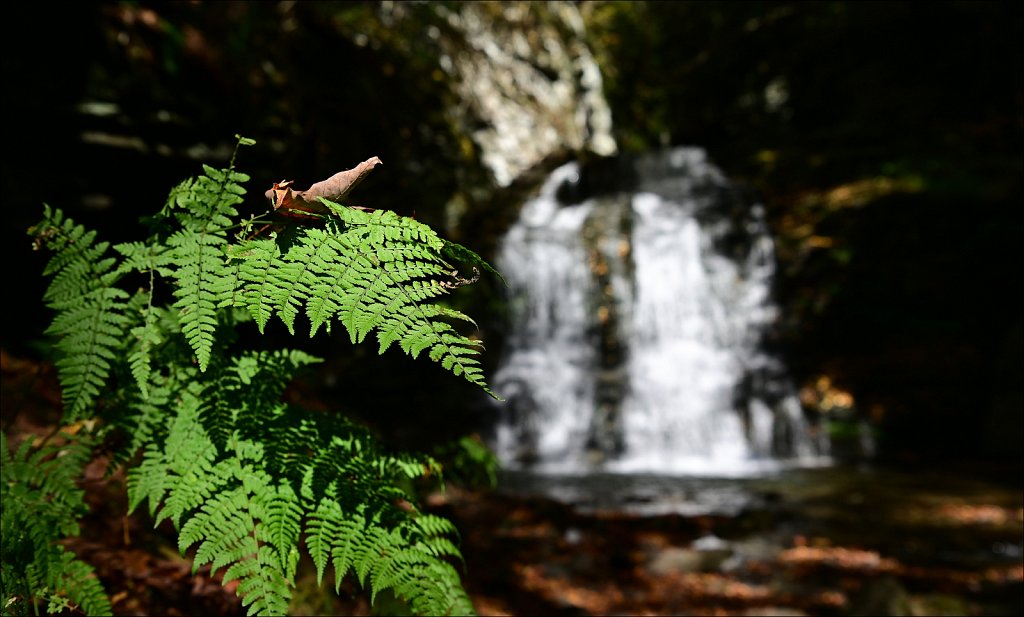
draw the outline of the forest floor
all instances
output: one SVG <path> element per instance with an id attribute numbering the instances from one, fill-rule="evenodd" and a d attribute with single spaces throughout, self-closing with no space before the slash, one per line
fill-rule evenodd
<path id="1" fill-rule="evenodd" d="M 936 482 L 920 482 L 918 473 L 883 476 L 869 475 L 837 483 L 828 490 L 765 491 L 755 506 L 727 514 L 637 516 L 611 510 L 585 509 L 543 497 L 450 488 L 427 497 L 427 509 L 450 517 L 461 531 L 467 589 L 480 615 L 669 615 L 855 615 L 1018 615 L 1022 613 L 1024 505 L 1019 481 L 967 482 L 933 473 Z M 104 478 L 105 461 L 98 459 L 87 468 L 84 486 L 91 511 L 82 522 L 82 533 L 65 544 L 96 568 L 118 615 L 244 615 L 233 585 L 222 586 L 206 566 L 193 573 L 190 560 L 178 553 L 168 522 L 155 529 L 145 511 L 128 516 L 122 473 Z M 46 434 L 59 418 L 59 397 L 50 367 L 2 355 L 4 430 L 13 437 Z M 333 580 L 317 589 L 314 569 L 308 560 L 300 565 L 299 582 L 291 607 L 293 614 L 401 614 L 402 607 L 383 597 L 374 612 L 349 579 L 342 583 L 340 597 L 332 592 Z"/>
<path id="2" fill-rule="evenodd" d="M 1022 583 L 1020 548 L 1022 509 L 1011 501 L 973 503 L 957 500 L 930 509 L 911 504 L 902 520 L 893 520 L 885 527 L 874 526 L 866 512 L 852 513 L 842 504 L 779 502 L 733 515 L 697 515 L 629 516 L 612 512 L 582 513 L 551 500 L 456 494 L 447 505 L 447 512 L 465 532 L 464 547 L 469 573 L 467 584 L 481 614 L 786 615 L 932 615 L 1020 615 Z M 866 526 L 847 528 L 846 514 L 865 520 Z M 986 559 L 984 553 L 1002 550 L 1001 558 Z"/>

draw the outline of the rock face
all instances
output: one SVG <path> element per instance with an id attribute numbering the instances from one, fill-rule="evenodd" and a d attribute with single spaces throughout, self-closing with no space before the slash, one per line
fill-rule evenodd
<path id="1" fill-rule="evenodd" d="M 469 2 L 450 8 L 437 4 L 435 9 L 447 28 L 429 28 L 426 34 L 440 45 L 439 66 L 449 78 L 462 106 L 451 111 L 454 120 L 480 149 L 481 159 L 498 186 L 508 186 L 521 174 L 555 153 L 588 151 L 601 155 L 615 154 L 617 147 L 613 138 L 611 112 L 604 97 L 601 72 L 585 40 L 584 22 L 574 3 Z"/>

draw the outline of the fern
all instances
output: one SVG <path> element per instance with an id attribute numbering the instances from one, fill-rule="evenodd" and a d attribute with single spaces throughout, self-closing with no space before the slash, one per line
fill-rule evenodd
<path id="1" fill-rule="evenodd" d="M 134 270 L 149 274 L 149 283 L 147 291 L 136 295 L 129 304 L 125 313 L 134 313 L 142 318 L 142 324 L 132 328 L 130 334 L 137 343 L 129 356 L 130 367 L 144 399 L 149 397 L 149 379 L 151 371 L 151 351 L 163 341 L 158 323 L 161 313 L 159 308 L 153 306 L 154 275 L 158 272 L 163 276 L 170 276 L 174 273 L 167 267 L 171 264 L 171 258 L 167 251 L 159 244 L 125 243 L 114 246 L 114 249 L 126 258 L 118 270 L 121 275 Z"/>
<path id="2" fill-rule="evenodd" d="M 73 442 L 60 446 L 45 444 L 33 446 L 30 439 L 25 439 L 15 453 L 10 451 L 5 434 L 0 434 L 0 456 L 2 460 L 2 513 L 0 525 L 3 558 L 0 564 L 0 585 L 5 613 L 25 612 L 38 601 L 44 601 L 49 612 L 57 612 L 62 608 L 77 608 L 91 615 L 111 615 L 111 606 L 91 567 L 78 559 L 56 541 L 79 533 L 76 517 L 85 510 L 82 491 L 74 484 L 89 458 L 87 443 Z"/>
<path id="3" fill-rule="evenodd" d="M 129 495 L 132 509 L 148 501 L 157 521 L 168 518 L 180 525 L 179 546 L 183 550 L 198 544 L 194 566 L 210 563 L 214 571 L 227 566 L 226 578 L 239 577 L 251 612 L 273 614 L 287 602 L 298 561 L 298 543 L 303 531 L 321 581 L 328 560 L 332 563 L 338 584 L 350 572 L 375 595 L 386 588 L 430 614 L 473 611 L 458 583 L 458 573 L 444 559 L 460 555 L 455 544 L 442 536 L 454 532 L 454 527 L 428 523 L 412 526 L 401 522 L 410 515 L 395 505 L 396 500 L 412 498 L 400 488 L 401 480 L 434 472 L 433 462 L 383 454 L 366 430 L 347 421 L 293 409 L 274 401 L 288 380 L 282 377 L 313 359 L 299 352 L 254 352 L 204 374 L 196 370 L 179 398 L 178 412 L 164 448 L 150 446 L 141 465 L 129 475 Z M 220 450 L 209 433 L 227 421 L 218 415 L 229 415 L 236 428 Z M 375 515 L 344 515 L 344 504 Z M 401 570 L 407 567 L 432 572 L 426 579 Z"/>
<path id="4" fill-rule="evenodd" d="M 455 529 L 448 520 L 420 512 L 407 488 L 416 478 L 440 478 L 440 466 L 433 458 L 387 453 L 367 429 L 338 414 L 316 413 L 281 402 L 283 392 L 299 371 L 320 359 L 296 350 L 244 351 L 236 344 L 236 325 L 251 319 L 262 334 L 275 314 L 293 335 L 299 318 L 308 319 L 310 336 L 339 322 L 356 345 L 375 332 L 380 354 L 395 345 L 414 358 L 422 354 L 490 394 L 480 366 L 481 343 L 457 331 L 456 324 L 474 324 L 468 316 L 435 302 L 457 287 L 473 282 L 459 276 L 459 268 L 490 269 L 473 251 L 439 238 L 428 226 L 390 212 L 365 212 L 323 200 L 327 215 L 309 215 L 303 225 L 251 238 L 252 221 L 237 221 L 248 177 L 233 168 L 204 168 L 205 174 L 174 187 L 147 240 L 109 246 L 56 210 L 45 206 L 43 221 L 30 230 L 38 246 L 54 251 L 45 273 L 53 278 L 44 299 L 57 313 L 48 332 L 57 337 L 58 366 L 68 420 L 99 414 L 115 464 L 132 463 L 127 479 L 130 512 L 145 505 L 155 525 L 169 519 L 177 530 L 180 551 L 194 551 L 193 566 L 224 572 L 224 582 L 235 581 L 249 614 L 281 614 L 287 610 L 303 546 L 315 564 L 319 582 L 331 567 L 337 584 L 350 575 L 375 599 L 387 589 L 420 614 L 473 613 L 455 565 L 462 563 Z M 85 596 L 74 600 L 84 608 L 96 599 L 94 585 L 75 574 Z M 36 543 L 33 553 L 49 565 L 67 559 Z M 44 567 L 33 581 L 56 590 Z M 26 491 L 27 475 L 13 484 L 11 490 Z"/>
<path id="5" fill-rule="evenodd" d="M 174 275 L 177 284 L 175 294 L 178 299 L 173 306 L 179 310 L 182 330 L 196 354 L 200 369 L 205 371 L 209 362 L 217 320 L 217 308 L 224 296 L 234 292 L 227 282 L 224 270 L 224 250 L 227 243 L 227 229 L 233 224 L 232 217 L 239 215 L 233 206 L 243 201 L 244 189 L 237 183 L 247 181 L 249 177 L 230 169 L 220 171 L 204 165 L 206 175 L 194 180 L 185 181 L 172 191 L 167 204 L 168 209 L 178 208 L 183 211 L 175 213 L 183 227 L 167 240 L 176 269 Z"/>
<path id="6" fill-rule="evenodd" d="M 286 612 L 290 592 L 288 587 L 298 561 L 290 555 L 299 538 L 288 535 L 290 530 L 280 510 L 290 511 L 294 501 L 277 502 L 276 516 L 271 517 L 269 507 L 277 493 L 270 485 L 270 476 L 256 467 L 262 460 L 262 452 L 258 445 L 247 442 L 237 442 L 234 455 L 221 462 L 213 475 L 224 482 L 213 497 L 182 528 L 179 538 L 179 548 L 183 551 L 198 542 L 193 571 L 210 562 L 214 573 L 222 567 L 230 565 L 223 579 L 225 583 L 238 579 L 240 583 L 239 590 L 251 614 L 282 614 Z M 279 547 L 270 541 L 275 537 L 280 542 L 288 542 Z M 288 552 L 283 560 L 279 548 L 283 548 Z"/>
<path id="7" fill-rule="evenodd" d="M 444 368 L 479 386 L 496 398 L 486 384 L 478 357 L 483 344 L 458 333 L 451 322 L 474 322 L 460 311 L 427 303 L 462 284 L 453 265 L 441 255 L 447 245 L 427 226 L 389 211 L 363 212 L 323 200 L 335 217 L 325 217 L 324 228 L 303 228 L 290 237 L 291 247 L 283 254 L 276 239 L 250 240 L 230 249 L 229 255 L 239 266 L 241 293 L 234 293 L 235 303 L 248 310 L 262 332 L 274 312 L 293 335 L 296 318 L 303 309 L 310 322 L 310 337 L 337 318 L 348 332 L 353 343 L 361 343 L 370 332 L 376 331 L 381 354 L 395 343 L 414 358 L 424 351 Z"/>
<path id="8" fill-rule="evenodd" d="M 59 313 L 45 333 L 58 337 L 56 347 L 61 356 L 55 361 L 63 393 L 66 418 L 70 423 L 80 419 L 94 403 L 108 376 L 130 320 L 124 314 L 126 292 L 112 285 L 117 273 L 110 271 L 116 259 L 106 256 L 109 244 L 105 242 L 95 243 L 96 234 L 64 218 L 63 212 L 44 206 L 44 223 L 30 231 L 55 252 L 43 273 L 54 277 L 44 295 L 45 304 Z"/>

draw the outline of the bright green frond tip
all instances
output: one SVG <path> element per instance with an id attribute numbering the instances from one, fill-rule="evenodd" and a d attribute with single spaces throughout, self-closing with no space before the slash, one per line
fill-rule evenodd
<path id="1" fill-rule="evenodd" d="M 445 240 L 442 254 L 458 263 L 462 263 L 474 267 L 478 267 L 495 276 L 507 287 L 507 282 L 503 276 L 475 252 L 460 244 Z"/>

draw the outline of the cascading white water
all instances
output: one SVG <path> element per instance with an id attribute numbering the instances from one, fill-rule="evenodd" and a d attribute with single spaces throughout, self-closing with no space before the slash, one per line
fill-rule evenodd
<path id="1" fill-rule="evenodd" d="M 514 418 L 499 425 L 499 446 L 502 460 L 511 461 L 532 455 L 518 451 L 517 445 L 529 441 L 537 456 L 546 460 L 569 460 L 576 451 L 582 451 L 582 439 L 593 408 L 594 390 L 592 378 L 595 351 L 587 342 L 585 333 L 587 297 L 593 293 L 580 231 L 591 207 L 583 204 L 562 208 L 553 197 L 561 183 L 578 181 L 578 168 L 573 162 L 556 170 L 543 186 L 539 197 L 524 205 L 519 222 L 507 233 L 498 262 L 519 264 L 506 275 L 511 301 L 512 325 L 506 342 L 510 352 L 497 378 Z"/>
<path id="2" fill-rule="evenodd" d="M 506 235 L 496 261 L 509 283 L 511 322 L 503 361 L 494 379 L 495 389 L 509 401 L 497 430 L 496 450 L 507 466 L 561 472 L 594 470 L 735 475 L 786 460 L 808 460 L 822 454 L 823 444 L 815 442 L 781 364 L 762 349 L 763 334 L 777 314 L 769 296 L 774 267 L 773 247 L 760 205 L 747 206 L 701 150 L 689 148 L 650 155 L 633 161 L 631 189 L 563 203 L 557 194 L 580 183 L 580 167 L 572 162 L 555 171 Z"/>

